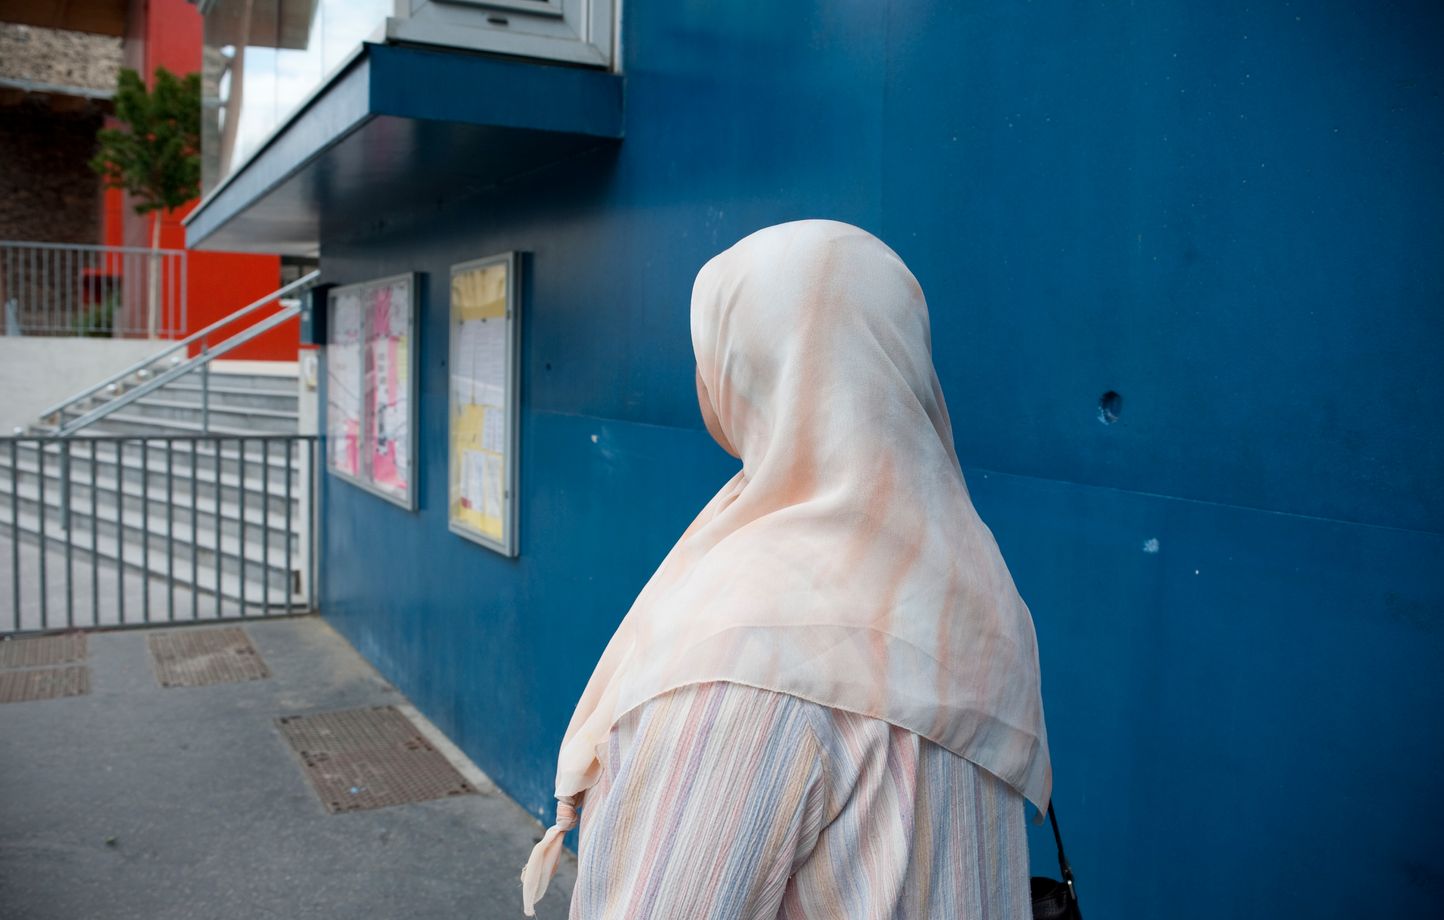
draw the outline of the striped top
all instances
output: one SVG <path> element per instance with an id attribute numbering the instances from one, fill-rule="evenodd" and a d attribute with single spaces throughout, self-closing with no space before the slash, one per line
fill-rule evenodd
<path id="1" fill-rule="evenodd" d="M 1020 920 L 1030 915 L 1024 799 L 1006 783 L 910 731 L 777 692 L 720 682 L 692 685 L 664 694 L 626 715 L 608 736 L 601 779 L 582 799 L 578 878 L 572 894 L 570 920 L 931 920 Z"/>

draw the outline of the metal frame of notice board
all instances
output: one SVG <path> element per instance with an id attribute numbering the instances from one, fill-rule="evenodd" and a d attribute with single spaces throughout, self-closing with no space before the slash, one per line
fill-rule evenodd
<path id="1" fill-rule="evenodd" d="M 416 510 L 418 411 L 419 407 L 417 309 L 419 298 L 420 273 L 410 272 L 332 288 L 327 293 L 327 342 L 325 354 L 325 374 L 327 382 L 327 404 L 324 422 L 325 468 L 332 475 L 409 510 Z M 396 285 L 404 280 L 408 286 L 404 307 L 406 334 L 405 370 L 407 377 L 404 393 L 407 401 L 405 449 L 406 465 L 405 494 L 379 485 L 374 481 L 374 444 L 369 437 L 373 427 L 373 417 L 367 408 L 372 404 L 367 389 L 367 349 L 372 343 L 372 304 L 364 298 L 367 292 Z M 338 466 L 333 427 L 337 420 L 332 417 L 338 394 L 333 389 L 342 375 L 337 373 L 341 358 L 338 348 L 352 344 L 358 347 L 353 368 L 344 368 L 353 376 L 358 413 L 355 443 L 357 454 L 354 474 Z M 353 343 L 339 341 L 350 332 L 351 324 L 338 323 L 336 312 L 339 300 L 350 296 L 361 297 L 357 342 Z"/>
<path id="2" fill-rule="evenodd" d="M 517 557 L 519 422 L 521 256 L 513 251 L 452 265 L 448 321 L 448 530 L 508 557 Z"/>

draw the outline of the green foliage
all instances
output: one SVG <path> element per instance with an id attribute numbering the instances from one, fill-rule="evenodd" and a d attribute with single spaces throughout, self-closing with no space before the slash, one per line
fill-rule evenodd
<path id="1" fill-rule="evenodd" d="M 114 316 L 120 305 L 121 291 L 115 288 L 107 288 L 100 301 L 86 309 L 83 314 L 71 322 L 71 334 L 87 337 L 103 337 L 108 338 L 113 336 Z"/>
<path id="2" fill-rule="evenodd" d="M 115 116 L 125 127 L 104 129 L 98 132 L 99 150 L 89 163 L 92 169 L 103 177 L 107 187 L 120 188 L 139 200 L 135 207 L 137 213 L 175 209 L 199 195 L 201 103 L 199 75 L 192 74 L 180 78 L 161 66 L 155 70 L 154 88 L 148 91 L 138 72 L 128 68 L 121 69 L 115 101 Z"/>

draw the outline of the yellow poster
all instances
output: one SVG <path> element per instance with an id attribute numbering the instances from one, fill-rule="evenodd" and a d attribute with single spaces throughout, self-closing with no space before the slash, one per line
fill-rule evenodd
<path id="1" fill-rule="evenodd" d="M 511 401 L 511 336 L 509 310 L 509 260 L 505 258 L 453 270 L 451 287 L 449 512 L 452 529 L 486 538 L 482 541 L 503 549 L 510 544 L 510 449 L 508 409 Z"/>

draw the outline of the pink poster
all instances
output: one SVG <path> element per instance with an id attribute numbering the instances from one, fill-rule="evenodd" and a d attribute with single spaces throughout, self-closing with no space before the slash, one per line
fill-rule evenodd
<path id="1" fill-rule="evenodd" d="M 374 338 L 390 337 L 393 333 L 391 325 L 391 295 L 392 291 L 390 287 L 384 287 L 372 291 L 372 304 L 371 331 Z"/>
<path id="2" fill-rule="evenodd" d="M 399 411 L 395 365 L 396 359 L 396 340 L 385 339 L 371 345 L 375 358 L 376 378 L 378 383 L 372 435 L 373 453 L 371 459 L 372 478 L 379 485 L 404 491 L 406 484 L 398 468 L 398 453 L 402 448 L 396 438 L 398 426 L 394 417 Z"/>
<path id="3" fill-rule="evenodd" d="M 361 331 L 363 311 L 359 294 L 341 293 L 334 303 L 333 318 L 335 328 L 332 340 L 326 352 L 327 386 L 327 433 L 329 437 L 330 464 L 337 471 L 350 476 L 359 476 L 361 469 L 361 441 L 363 433 L 363 404 L 361 387 L 363 370 Z"/>
<path id="4" fill-rule="evenodd" d="M 342 448 L 344 452 L 342 459 L 342 470 L 354 476 L 359 474 L 360 448 L 360 437 L 359 424 L 354 420 L 346 420 L 345 425 L 345 432 L 342 442 Z"/>
<path id="5" fill-rule="evenodd" d="M 404 322 L 404 315 L 393 311 L 393 288 L 385 287 L 371 293 L 371 338 L 366 348 L 367 366 L 366 391 L 371 402 L 370 429 L 368 433 L 370 478 L 378 486 L 393 492 L 404 493 L 407 488 L 408 395 L 405 390 L 401 364 L 405 360 L 404 345 L 406 330 L 393 327 L 393 320 L 400 319 Z"/>

